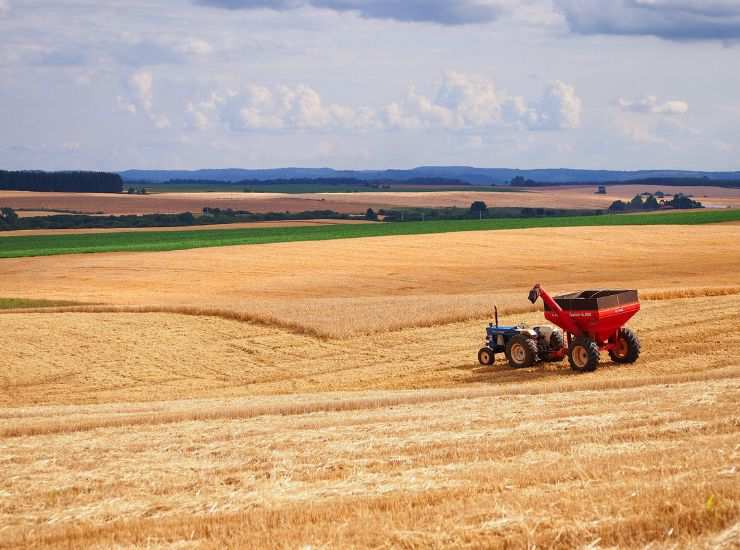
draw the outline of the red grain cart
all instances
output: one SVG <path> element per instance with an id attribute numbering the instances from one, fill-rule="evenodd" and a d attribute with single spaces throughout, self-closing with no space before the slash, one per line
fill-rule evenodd
<path id="1" fill-rule="evenodd" d="M 567 347 L 562 350 L 563 355 L 567 352 L 571 367 L 578 372 L 592 371 L 597 368 L 601 350 L 607 351 L 615 363 L 633 363 L 638 359 L 640 352 L 640 343 L 636 334 L 624 326 L 628 320 L 638 312 L 640 308 L 637 290 L 589 290 L 552 297 L 537 283 L 529 293 L 529 300 L 534 304 L 538 297 L 542 298 L 545 308 L 545 317 L 564 330 L 567 335 Z"/>

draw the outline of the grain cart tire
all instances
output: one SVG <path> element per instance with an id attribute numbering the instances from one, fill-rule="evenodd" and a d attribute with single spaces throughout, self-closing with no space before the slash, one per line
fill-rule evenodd
<path id="1" fill-rule="evenodd" d="M 523 368 L 528 367 L 535 363 L 537 359 L 537 345 L 535 340 L 521 335 L 515 335 L 507 342 L 505 353 L 511 367 L 516 368 Z"/>
<path id="2" fill-rule="evenodd" d="M 577 337 L 572 342 L 568 351 L 568 356 L 571 368 L 577 372 L 589 372 L 593 371 L 597 368 L 599 360 L 599 349 L 597 344 L 589 338 L 583 337 Z"/>
<path id="3" fill-rule="evenodd" d="M 633 363 L 639 358 L 640 352 L 640 343 L 638 337 L 631 329 L 623 327 L 619 329 L 617 337 L 617 347 L 609 352 L 610 358 L 616 363 Z"/>
<path id="4" fill-rule="evenodd" d="M 557 352 L 561 350 L 565 345 L 563 334 L 558 330 L 554 330 L 550 337 L 549 348 L 550 354 L 549 352 L 545 358 L 545 360 L 549 362 L 558 362 L 562 360 L 562 355 L 558 357 L 553 355 L 553 352 Z"/>
<path id="5" fill-rule="evenodd" d="M 487 347 L 479 349 L 478 355 L 478 359 L 480 364 L 489 366 L 493 364 L 495 360 L 495 354 L 493 350 Z"/>

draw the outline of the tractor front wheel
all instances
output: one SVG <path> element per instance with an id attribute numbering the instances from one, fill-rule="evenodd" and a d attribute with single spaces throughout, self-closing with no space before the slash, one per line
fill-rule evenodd
<path id="1" fill-rule="evenodd" d="M 495 360 L 495 354 L 493 350 L 487 347 L 479 349 L 478 356 L 478 360 L 481 365 L 489 366 L 493 364 Z"/>
<path id="2" fill-rule="evenodd" d="M 531 366 L 537 359 L 537 345 L 535 340 L 521 335 L 515 335 L 509 341 L 506 347 L 505 353 L 511 367 L 516 368 L 523 368 Z"/>
<path id="3" fill-rule="evenodd" d="M 571 368 L 577 372 L 589 372 L 593 371 L 597 368 L 599 360 L 599 349 L 597 343 L 590 339 L 585 337 L 577 337 L 572 342 L 568 351 L 568 355 Z"/>
<path id="4" fill-rule="evenodd" d="M 640 343 L 636 334 L 630 328 L 620 328 L 617 335 L 616 343 L 616 347 L 609 351 L 610 358 L 616 363 L 633 363 L 639 358 L 640 352 Z"/>

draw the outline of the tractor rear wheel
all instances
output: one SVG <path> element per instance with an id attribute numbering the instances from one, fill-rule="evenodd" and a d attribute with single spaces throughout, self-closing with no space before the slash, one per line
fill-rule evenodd
<path id="1" fill-rule="evenodd" d="M 598 345 L 592 339 L 585 337 L 577 337 L 572 342 L 568 351 L 568 355 L 571 368 L 577 372 L 590 372 L 596 369 L 600 358 Z"/>
<path id="2" fill-rule="evenodd" d="M 615 349 L 609 351 L 610 358 L 616 363 L 633 363 L 639 358 L 640 352 L 640 343 L 638 337 L 631 329 L 623 327 L 619 329 Z"/>
<path id="3" fill-rule="evenodd" d="M 506 348 L 505 353 L 511 367 L 516 368 L 523 368 L 528 367 L 535 363 L 537 359 L 537 345 L 535 340 L 521 335 L 515 335 L 508 342 Z"/>
<path id="4" fill-rule="evenodd" d="M 479 364 L 489 366 L 493 364 L 495 360 L 495 354 L 493 350 L 487 347 L 479 349 L 478 356 Z"/>
<path id="5" fill-rule="evenodd" d="M 544 359 L 549 362 L 561 361 L 563 357 L 555 355 L 558 351 L 559 353 L 565 345 L 563 334 L 559 330 L 555 330 L 550 334 L 549 348 L 549 352 Z"/>

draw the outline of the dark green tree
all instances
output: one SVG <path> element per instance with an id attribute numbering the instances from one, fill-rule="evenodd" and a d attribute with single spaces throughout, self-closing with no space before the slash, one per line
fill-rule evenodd
<path id="1" fill-rule="evenodd" d="M 482 217 L 488 213 L 488 207 L 484 201 L 475 201 L 471 204 L 470 211 L 470 215 L 477 217 Z"/>
<path id="2" fill-rule="evenodd" d="M 186 225 L 192 225 L 195 223 L 195 219 L 194 215 L 190 212 L 185 212 L 177 215 L 177 220 L 179 224 Z"/>
<path id="3" fill-rule="evenodd" d="M 641 209 L 643 206 L 643 201 L 642 196 L 638 194 L 630 201 L 629 205 L 630 209 Z"/>
<path id="4" fill-rule="evenodd" d="M 366 219 L 372 221 L 376 221 L 378 220 L 378 216 L 372 208 L 368 208 L 365 215 Z"/>
<path id="5" fill-rule="evenodd" d="M 18 216 L 13 209 L 8 207 L 0 208 L 0 227 L 3 227 L 7 229 L 12 229 L 17 226 Z"/>
<path id="6" fill-rule="evenodd" d="M 675 195 L 673 199 L 667 203 L 669 205 L 677 209 L 684 209 L 703 208 L 703 206 L 700 202 L 696 201 L 685 195 L 679 193 Z"/>
<path id="7" fill-rule="evenodd" d="M 659 208 L 659 204 L 657 200 L 654 195 L 649 195 L 646 199 L 643 205 L 643 209 L 648 210 L 654 210 Z"/>
<path id="8" fill-rule="evenodd" d="M 615 200 L 610 206 L 608 210 L 611 212 L 622 212 L 626 210 L 627 206 L 624 202 L 620 200 Z"/>
<path id="9" fill-rule="evenodd" d="M 17 171 L 15 172 L 0 170 L 0 189 L 8 190 L 68 192 L 117 193 L 123 192 L 123 182 L 119 174 L 97 172 L 84 172 L 80 171 L 70 172 Z"/>

